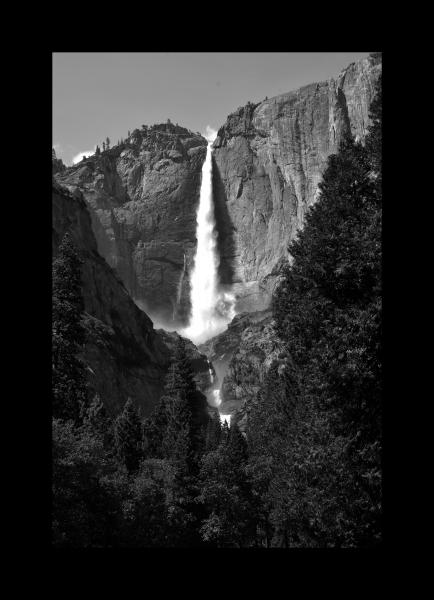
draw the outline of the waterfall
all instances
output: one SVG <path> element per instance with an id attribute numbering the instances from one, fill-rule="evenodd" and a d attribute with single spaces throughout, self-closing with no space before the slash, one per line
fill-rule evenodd
<path id="1" fill-rule="evenodd" d="M 219 290 L 218 277 L 219 256 L 217 250 L 217 233 L 215 223 L 212 184 L 212 150 L 211 146 L 216 134 L 211 128 L 207 127 L 206 137 L 208 142 L 206 157 L 202 169 L 202 176 L 199 205 L 197 212 L 197 225 L 196 229 L 197 247 L 191 279 L 191 300 L 192 310 L 190 324 L 181 333 L 197 344 L 201 343 L 224 330 L 229 321 L 235 316 L 233 294 Z"/>
<path id="2" fill-rule="evenodd" d="M 184 251 L 183 260 L 183 268 L 178 285 L 177 294 L 177 304 L 178 306 L 181 300 L 183 282 L 185 277 L 186 263 L 186 258 L 185 253 Z"/>
<path id="3" fill-rule="evenodd" d="M 215 383 L 214 382 L 214 378 L 213 371 L 212 371 L 210 362 L 208 360 L 209 373 L 211 384 Z"/>
<path id="4" fill-rule="evenodd" d="M 181 331 L 181 334 L 191 339 L 195 344 L 199 344 L 211 338 L 224 330 L 227 325 L 235 315 L 235 298 L 232 293 L 222 290 L 219 286 L 218 276 L 219 258 L 217 247 L 217 233 L 214 212 L 212 181 L 212 143 L 217 133 L 207 126 L 206 138 L 208 142 L 205 160 L 202 169 L 202 177 L 199 203 L 196 220 L 197 224 L 196 228 L 197 246 L 190 282 L 191 286 L 191 303 L 192 309 L 190 322 L 188 327 Z M 220 386 L 215 380 L 211 368 L 209 368 L 210 379 L 212 388 L 207 394 L 208 403 L 218 409 L 222 401 L 220 395 Z M 230 415 L 220 415 L 221 421 L 226 421 L 230 426 Z"/>
<path id="5" fill-rule="evenodd" d="M 176 303 L 173 307 L 172 319 L 175 320 L 176 312 L 180 304 L 182 293 L 182 288 L 185 276 L 186 266 L 186 256 L 184 251 L 183 260 L 183 268 L 178 284 L 177 290 Z"/>

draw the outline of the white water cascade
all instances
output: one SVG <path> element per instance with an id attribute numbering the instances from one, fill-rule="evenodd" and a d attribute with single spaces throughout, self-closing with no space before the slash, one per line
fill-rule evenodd
<path id="1" fill-rule="evenodd" d="M 219 256 L 217 249 L 217 235 L 214 211 L 212 183 L 212 151 L 211 146 L 217 133 L 208 126 L 205 136 L 208 142 L 206 158 L 202 168 L 202 176 L 199 205 L 197 212 L 197 226 L 196 230 L 197 242 L 196 254 L 191 279 L 191 298 L 192 312 L 189 326 L 181 331 L 181 335 L 188 337 L 197 345 L 222 332 L 235 315 L 235 298 L 230 292 L 222 290 L 219 286 L 218 277 Z M 209 369 L 211 385 L 215 386 L 207 395 L 209 404 L 217 408 L 221 403 L 220 392 L 214 379 L 213 371 Z M 221 421 L 230 424 L 230 415 L 220 415 Z"/>
<path id="2" fill-rule="evenodd" d="M 190 323 L 181 333 L 192 340 L 195 344 L 202 343 L 221 332 L 235 315 L 234 305 L 236 301 L 231 293 L 219 289 L 218 280 L 218 274 L 219 258 L 217 250 L 217 234 L 214 213 L 212 182 L 212 152 L 211 145 L 217 133 L 207 126 L 206 138 L 208 142 L 206 158 L 202 168 L 202 178 L 199 204 L 197 214 L 197 248 L 191 280 L 191 297 L 192 311 Z"/>

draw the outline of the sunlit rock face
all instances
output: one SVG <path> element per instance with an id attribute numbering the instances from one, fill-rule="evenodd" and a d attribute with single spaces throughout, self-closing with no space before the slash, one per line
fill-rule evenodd
<path id="1" fill-rule="evenodd" d="M 90 212 L 99 252 L 116 271 L 136 303 L 162 325 L 174 327 L 187 324 L 190 311 L 190 273 L 196 247 L 196 211 L 198 207 L 202 165 L 205 159 L 207 142 L 201 135 L 169 123 L 134 130 L 124 143 L 86 159 L 56 175 L 56 179 L 72 191 L 78 187 L 82 192 Z"/>
<path id="2" fill-rule="evenodd" d="M 317 200 L 319 183 L 329 155 L 336 152 L 344 135 L 350 131 L 354 137 L 364 141 L 369 123 L 369 106 L 374 96 L 375 84 L 381 71 L 380 58 L 369 57 L 351 65 L 342 71 L 336 79 L 310 85 L 266 100 L 258 104 L 248 104 L 230 115 L 218 132 L 214 145 L 214 196 L 219 234 L 218 244 L 221 257 L 220 274 L 222 281 L 233 284 L 232 288 L 238 299 L 236 307 L 237 312 L 263 309 L 269 305 L 280 263 L 288 260 L 287 246 L 302 225 L 307 209 Z"/>

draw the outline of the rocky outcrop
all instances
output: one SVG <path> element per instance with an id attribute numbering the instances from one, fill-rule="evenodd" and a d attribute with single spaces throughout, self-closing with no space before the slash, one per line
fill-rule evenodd
<path id="1" fill-rule="evenodd" d="M 55 173 L 62 172 L 66 170 L 66 166 L 64 164 L 62 160 L 57 158 L 54 148 L 52 150 L 52 174 L 54 175 Z"/>
<path id="2" fill-rule="evenodd" d="M 255 398 L 273 361 L 282 357 L 285 351 L 282 343 L 275 332 L 271 309 L 252 313 L 243 313 L 236 316 L 225 331 L 198 347 L 199 351 L 208 357 L 216 371 L 218 377 L 214 383 L 220 390 L 221 403 L 219 407 L 220 414 L 232 414 L 231 422 L 237 422 L 241 429 L 245 427 L 249 403 Z"/>
<path id="3" fill-rule="evenodd" d="M 314 203 L 318 195 L 318 186 L 329 155 L 337 151 L 340 140 L 349 132 L 357 139 L 364 140 L 369 122 L 369 106 L 373 98 L 375 85 L 381 71 L 381 58 L 377 55 L 352 64 L 341 72 L 337 78 L 325 82 L 308 85 L 296 91 L 286 93 L 256 104 L 250 103 L 231 114 L 219 131 L 213 146 L 213 171 L 214 197 L 219 234 L 220 274 L 222 282 L 234 284 L 234 291 L 237 297 L 237 311 L 256 310 L 268 306 L 281 262 L 290 259 L 287 250 L 288 242 L 292 240 L 303 223 L 307 209 Z"/>
<path id="4" fill-rule="evenodd" d="M 127 140 L 113 148 L 87 158 L 74 166 L 56 174 L 57 180 L 73 192 L 77 188 L 82 192 L 90 213 L 99 252 L 115 270 L 136 303 L 159 322 L 176 326 L 187 323 L 190 307 L 190 293 L 189 274 L 192 267 L 196 245 L 196 212 L 200 194 L 201 170 L 205 158 L 207 142 L 203 137 L 177 125 L 169 123 L 134 130 Z"/>
<path id="5" fill-rule="evenodd" d="M 273 361 L 282 357 L 285 353 L 284 346 L 274 330 L 274 324 L 271 314 L 263 319 L 253 322 L 243 330 L 238 346 L 233 354 L 227 371 L 222 383 L 221 392 L 222 403 L 219 408 L 223 414 L 233 414 L 232 422 L 237 422 L 241 429 L 245 427 L 249 403 L 255 398 Z"/>
<path id="6" fill-rule="evenodd" d="M 85 200 L 77 188 L 73 194 L 53 181 L 52 210 L 53 236 L 52 234 L 53 256 L 65 232 L 69 231 L 84 261 L 82 269 L 82 290 L 85 308 L 83 322 L 87 333 L 83 357 L 87 367 L 90 389 L 99 393 L 111 413 L 116 413 L 130 396 L 145 416 L 149 414 L 162 394 L 164 382 L 178 334 L 154 330 L 152 321 L 132 300 L 121 280 L 98 252 L 96 240 L 92 230 L 91 219 Z M 207 358 L 199 353 L 195 346 L 189 340 L 187 345 L 199 388 L 204 391 L 210 384 L 209 366 Z"/>
<path id="7" fill-rule="evenodd" d="M 250 326 L 270 316 L 272 312 L 268 310 L 249 313 L 241 313 L 235 316 L 224 331 L 206 342 L 198 346 L 198 350 L 207 357 L 212 364 L 216 374 L 215 385 L 220 388 L 229 366 L 232 357 L 237 350 L 239 346 L 243 332 Z"/>

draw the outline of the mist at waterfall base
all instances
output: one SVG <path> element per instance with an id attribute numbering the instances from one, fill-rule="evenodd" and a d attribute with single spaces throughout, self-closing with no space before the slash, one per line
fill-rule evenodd
<path id="1" fill-rule="evenodd" d="M 190 339 L 196 344 L 202 343 L 223 331 L 235 315 L 235 298 L 231 293 L 220 288 L 218 280 L 218 274 L 219 258 L 217 250 L 217 235 L 214 211 L 212 183 L 212 151 L 211 146 L 216 136 L 217 132 L 208 126 L 205 134 L 208 144 L 206 158 L 202 168 L 202 178 L 199 204 L 197 214 L 197 247 L 191 279 L 191 299 L 192 311 L 189 326 L 180 331 L 180 334 Z"/>

